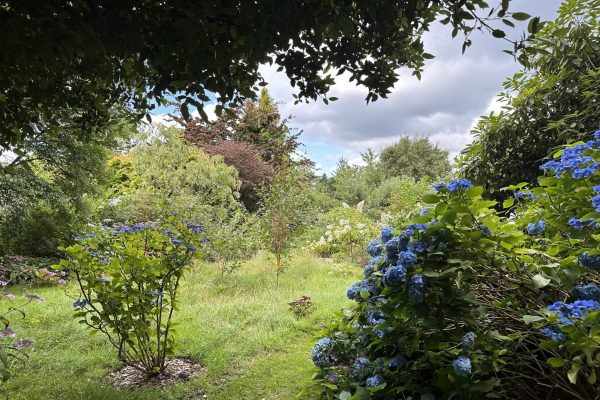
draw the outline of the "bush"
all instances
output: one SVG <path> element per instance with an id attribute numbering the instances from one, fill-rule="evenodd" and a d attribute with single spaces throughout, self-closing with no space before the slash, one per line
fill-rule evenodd
<path id="1" fill-rule="evenodd" d="M 322 224 L 326 224 L 325 228 L 320 229 L 321 235 L 318 241 L 314 241 L 309 245 L 310 249 L 318 255 L 322 257 L 338 256 L 339 257 L 349 257 L 352 261 L 356 261 L 360 255 L 359 250 L 365 247 L 376 230 L 375 225 L 362 211 L 362 204 L 356 207 L 341 207 L 333 209 L 322 217 Z"/>
<path id="2" fill-rule="evenodd" d="M 311 298 L 306 295 L 300 296 L 300 298 L 289 303 L 289 309 L 294 313 L 296 317 L 301 318 L 305 317 L 309 315 L 313 312 L 313 302 Z"/>
<path id="3" fill-rule="evenodd" d="M 51 258 L 31 257 L 13 255 L 13 256 L 0 257 L 0 280 L 14 284 L 30 283 L 31 284 L 57 284 L 64 276 L 47 269 L 57 261 Z"/>
<path id="4" fill-rule="evenodd" d="M 119 359 L 149 375 L 159 374 L 165 369 L 167 356 L 171 354 L 174 346 L 172 316 L 178 302 L 177 291 L 186 269 L 200 253 L 200 247 L 203 241 L 202 227 L 177 213 L 159 224 L 139 223 L 132 226 L 118 225 L 111 229 L 104 227 L 95 230 L 80 238 L 78 244 L 62 249 L 69 258 L 60 262 L 59 266 L 70 270 L 80 291 L 73 304 L 76 317 L 90 328 L 104 333 L 112 345 L 117 348 Z"/>
<path id="5" fill-rule="evenodd" d="M 600 167 L 600 130 L 595 140 L 570 146 L 554 155 L 555 160 L 542 166 L 551 173 L 542 179 L 539 187 L 526 190 L 525 184 L 511 187 L 516 197 L 505 202 L 504 207 L 514 207 L 509 218 L 500 217 L 495 209 L 496 202 L 482 199 L 482 189 L 463 179 L 435 186 L 437 193 L 425 196 L 422 200 L 429 205 L 423 214 L 401 229 L 387 228 L 381 232 L 381 238 L 371 243 L 368 250 L 372 259 L 366 267 L 364 279 L 348 289 L 348 297 L 358 302 L 352 311 L 347 311 L 313 350 L 313 360 L 320 370 L 316 378 L 326 398 L 382 399 L 408 397 L 427 399 L 500 397 L 517 398 L 569 398 L 592 399 L 596 394 L 596 379 L 600 370 L 599 284 L 600 255 L 597 219 L 600 215 Z"/>

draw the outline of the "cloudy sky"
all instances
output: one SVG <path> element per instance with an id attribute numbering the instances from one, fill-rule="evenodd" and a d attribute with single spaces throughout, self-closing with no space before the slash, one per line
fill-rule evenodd
<path id="1" fill-rule="evenodd" d="M 473 45 L 461 54 L 462 40 L 461 35 L 451 39 L 450 28 L 437 24 L 424 36 L 425 50 L 436 57 L 426 62 L 421 81 L 417 80 L 408 70 L 401 70 L 399 79 L 389 97 L 367 105 L 365 99 L 368 91 L 348 81 L 344 75 L 340 76 L 329 95 L 340 99 L 325 106 L 321 101 L 294 105 L 292 96 L 294 92 L 286 76 L 267 66 L 260 69 L 271 95 L 279 104 L 281 115 L 294 117 L 288 125 L 302 131 L 301 140 L 305 145 L 304 150 L 320 169 L 319 173 L 331 174 L 341 156 L 355 164 L 361 164 L 360 154 L 368 148 L 378 151 L 395 142 L 402 136 L 428 136 L 434 142 L 450 151 L 451 158 L 457 155 L 463 147 L 471 141 L 470 129 L 481 115 L 501 108 L 495 97 L 502 89 L 502 82 L 520 69 L 520 65 L 509 55 L 501 51 L 511 47 L 510 43 L 500 39 L 493 38 L 490 34 L 477 32 L 472 35 Z M 511 11 L 520 11 L 540 17 L 544 20 L 554 19 L 560 0 L 512 0 Z M 508 38 L 519 39 L 526 28 L 527 21 L 513 29 L 503 26 Z M 154 122 L 164 122 L 164 109 L 159 108 Z M 205 108 L 210 119 L 214 118 L 214 105 L 209 105 Z M 495 6 L 501 0 L 492 0 L 487 3 Z"/>
<path id="2" fill-rule="evenodd" d="M 501 91 L 504 79 L 517 71 L 520 67 L 511 57 L 501 51 L 510 47 L 508 42 L 480 33 L 473 36 L 473 44 L 462 56 L 461 51 L 462 41 L 460 37 L 452 40 L 448 27 L 437 25 L 424 37 L 426 50 L 437 57 L 426 64 L 421 81 L 411 76 L 409 71 L 401 71 L 400 78 L 388 99 L 382 99 L 370 104 L 365 103 L 366 90 L 340 78 L 329 95 L 340 99 L 326 106 L 321 101 L 308 104 L 293 105 L 293 90 L 284 74 L 275 72 L 275 68 L 263 67 L 262 72 L 272 96 L 279 102 L 282 115 L 294 115 L 290 126 L 303 131 L 301 139 L 310 158 L 317 162 L 322 172 L 330 173 L 339 158 L 344 157 L 353 163 L 360 163 L 360 153 L 369 148 L 377 150 L 395 142 L 401 135 L 428 136 L 455 156 L 470 140 L 470 128 L 479 116 L 499 107 L 494 97 Z M 560 0 L 514 0 L 511 4 L 511 11 L 521 11 L 547 19 L 553 19 Z M 506 31 L 509 37 L 520 38 L 522 29 Z"/>

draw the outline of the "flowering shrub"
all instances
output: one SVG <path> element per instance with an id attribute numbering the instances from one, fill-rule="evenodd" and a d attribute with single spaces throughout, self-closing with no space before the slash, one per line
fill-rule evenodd
<path id="1" fill-rule="evenodd" d="M 313 302 L 310 297 L 306 295 L 302 295 L 300 298 L 289 303 L 290 309 L 297 317 L 301 318 L 307 316 L 313 312 Z"/>
<path id="2" fill-rule="evenodd" d="M 157 374 L 164 370 L 167 356 L 171 354 L 174 346 L 172 316 L 178 301 L 177 292 L 185 270 L 200 253 L 203 239 L 202 227 L 181 215 L 174 215 L 159 224 L 116 225 L 112 229 L 105 227 L 89 232 L 74 245 L 63 249 L 68 258 L 60 262 L 60 268 L 69 269 L 80 294 L 74 298 L 75 317 L 90 328 L 104 333 L 112 345 L 117 347 L 119 358 L 124 362 L 150 375 Z"/>
<path id="3" fill-rule="evenodd" d="M 28 359 L 28 355 L 27 350 L 33 349 L 33 340 L 24 338 L 17 339 L 17 333 L 12 329 L 10 320 L 15 316 L 25 318 L 24 308 L 30 303 L 34 301 L 43 303 L 46 299 L 34 294 L 28 294 L 19 298 L 11 293 L 5 290 L 9 282 L 5 281 L 0 281 L 0 287 L 2 290 L 0 294 L 0 299 L 5 306 L 0 313 L 0 321 L 3 326 L 0 332 L 0 382 L 4 383 L 16 374 L 18 367 L 23 365 Z"/>
<path id="4" fill-rule="evenodd" d="M 57 260 L 39 257 L 29 257 L 13 255 L 9 256 L 0 257 L 0 280 L 16 284 L 21 283 L 42 284 L 40 285 L 56 284 L 63 277 L 48 269 Z"/>
<path id="5" fill-rule="evenodd" d="M 497 203 L 481 198 L 483 190 L 463 178 L 435 186 L 436 193 L 422 198 L 428 207 L 404 228 L 384 228 L 379 239 L 366 246 L 371 259 L 365 267 L 363 280 L 350 287 L 346 295 L 358 303 L 330 327 L 326 337 L 328 346 L 317 346 L 319 373 L 315 376 L 325 398 L 358 399 L 419 398 L 423 399 L 500 397 L 515 398 L 568 398 L 593 399 L 597 392 L 597 377 L 600 372 L 600 291 L 599 287 L 600 255 L 597 220 L 600 216 L 600 204 L 595 204 L 596 186 L 600 186 L 600 131 L 595 139 L 567 147 L 542 167 L 550 172 L 540 180 L 540 186 L 527 190 L 524 184 L 508 188 L 516 194 L 503 205 L 514 209 L 508 217 L 501 217 L 495 209 Z"/>
<path id="6" fill-rule="evenodd" d="M 367 216 L 362 213 L 360 207 L 356 208 L 345 207 L 331 210 L 324 218 L 326 227 L 319 240 L 310 243 L 309 248 L 318 255 L 322 257 L 339 256 L 348 256 L 352 261 L 356 261 L 360 254 L 359 250 L 365 247 L 376 231 L 375 225 Z"/>

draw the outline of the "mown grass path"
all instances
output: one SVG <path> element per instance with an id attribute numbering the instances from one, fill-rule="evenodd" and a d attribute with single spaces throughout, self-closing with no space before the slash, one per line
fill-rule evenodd
<path id="1" fill-rule="evenodd" d="M 215 399 L 293 399 L 315 371 L 310 361 L 310 348 L 322 324 L 326 324 L 346 305 L 345 290 L 361 271 L 355 266 L 334 264 L 302 253 L 292 259 L 277 289 L 271 263 L 263 256 L 247 261 L 239 271 L 221 280 L 215 265 L 199 263 L 189 275 L 182 289 L 181 306 L 176 315 L 178 354 L 188 356 L 206 367 L 208 371 L 187 382 L 174 385 L 164 390 L 154 389 L 116 390 L 104 381 L 106 374 L 119 367 L 115 352 L 101 334 L 92 335 L 72 318 L 72 300 L 65 296 L 61 288 L 22 288 L 22 292 L 34 292 L 46 298 L 45 304 L 32 304 L 27 310 L 27 318 L 13 325 L 19 336 L 35 339 L 35 348 L 25 369 L 7 384 L 11 399 L 49 399 L 53 400 L 96 399 Z M 315 313 L 300 321 L 289 311 L 287 303 L 304 294 L 311 296 L 315 304 Z"/>

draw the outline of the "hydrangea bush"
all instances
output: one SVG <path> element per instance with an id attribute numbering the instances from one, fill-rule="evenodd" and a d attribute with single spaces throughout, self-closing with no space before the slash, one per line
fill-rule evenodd
<path id="1" fill-rule="evenodd" d="M 596 221 L 600 214 L 600 131 L 593 140 L 568 146 L 553 156 L 553 160 L 543 165 L 546 175 L 539 180 L 539 187 L 527 189 L 524 184 L 508 188 L 515 195 L 503 205 L 508 212 L 498 213 L 496 202 L 482 199 L 483 189 L 463 178 L 436 185 L 436 193 L 422 198 L 427 205 L 421 215 L 402 228 L 388 227 L 366 247 L 371 260 L 364 266 L 364 278 L 348 289 L 347 296 L 357 302 L 352 310 L 347 310 L 313 349 L 312 358 L 319 370 L 314 380 L 322 388 L 323 397 L 331 399 L 462 398 L 504 397 L 509 398 L 568 398 L 593 399 L 597 394 L 597 376 L 600 372 L 600 268 L 599 227 Z"/>
<path id="2" fill-rule="evenodd" d="M 60 250 L 65 252 L 67 259 L 61 260 L 58 268 L 69 270 L 79 293 L 74 299 L 75 317 L 90 328 L 104 333 L 116 349 L 121 360 L 149 375 L 160 374 L 166 366 L 167 356 L 171 355 L 174 347 L 172 317 L 177 305 L 177 292 L 186 269 L 200 254 L 204 239 L 202 226 L 189 220 L 187 216 L 177 213 L 158 223 L 138 223 L 134 225 L 118 225 L 91 230 L 74 245 Z"/>

